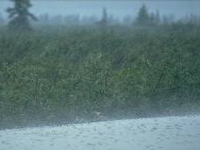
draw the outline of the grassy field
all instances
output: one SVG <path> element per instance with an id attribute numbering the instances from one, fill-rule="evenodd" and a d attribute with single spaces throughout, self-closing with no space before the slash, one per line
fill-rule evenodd
<path id="1" fill-rule="evenodd" d="M 5 30 L 5 27 L 0 27 L 0 128 L 8 128 L 34 125 L 55 124 L 88 121 L 142 117 L 149 117 L 159 115 L 181 115 L 194 113 L 198 113 L 200 108 L 200 26 L 175 23 L 170 25 L 162 25 L 149 28 L 117 26 L 99 27 L 91 26 L 63 27 L 39 27 L 30 33 L 12 33 Z"/>

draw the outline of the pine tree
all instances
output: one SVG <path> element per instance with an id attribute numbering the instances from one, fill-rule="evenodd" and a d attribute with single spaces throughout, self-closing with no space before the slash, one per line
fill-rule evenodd
<path id="1" fill-rule="evenodd" d="M 103 8 L 102 14 L 102 18 L 100 22 L 102 26 L 106 26 L 108 23 L 108 18 L 107 9 L 105 8 Z"/>
<path id="2" fill-rule="evenodd" d="M 4 24 L 4 19 L 2 14 L 0 14 L 0 25 Z"/>
<path id="3" fill-rule="evenodd" d="M 34 15 L 30 13 L 28 9 L 32 6 L 30 2 L 30 0 L 12 0 L 10 1 L 14 2 L 14 7 L 12 8 L 8 8 L 7 11 L 9 14 L 10 21 L 9 21 L 8 25 L 10 29 L 18 30 L 22 30 L 25 31 L 31 30 L 30 20 L 32 20 L 36 21 L 37 19 Z"/>
<path id="4" fill-rule="evenodd" d="M 151 25 L 155 25 L 156 23 L 156 17 L 154 13 L 153 12 L 150 14 L 149 23 Z"/>
<path id="5" fill-rule="evenodd" d="M 156 10 L 155 20 L 158 25 L 160 22 L 160 14 L 158 10 Z"/>
<path id="6" fill-rule="evenodd" d="M 157 9 L 156 13 L 154 13 L 152 12 L 149 17 L 149 18 L 148 22 L 149 20 L 148 25 L 154 25 L 152 26 L 157 25 L 160 23 L 160 17 L 159 12 Z"/>
<path id="7" fill-rule="evenodd" d="M 149 16 L 148 11 L 146 5 L 143 5 L 140 9 L 138 13 L 138 15 L 136 19 L 136 23 L 140 25 L 147 25 L 148 24 L 150 19 L 150 14 Z"/>

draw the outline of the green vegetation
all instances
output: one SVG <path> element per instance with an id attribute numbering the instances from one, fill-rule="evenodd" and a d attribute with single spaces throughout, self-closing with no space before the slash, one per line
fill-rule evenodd
<path id="1" fill-rule="evenodd" d="M 100 27 L 91 26 L 73 27 L 69 28 L 61 27 L 37 28 L 33 33 L 9 34 L 1 27 L 0 34 L 0 128 L 6 128 L 31 125 L 66 123 L 74 122 L 82 120 L 89 121 L 94 121 L 104 119 L 117 119 L 133 117 L 148 117 L 158 115 L 168 115 L 194 113 L 198 112 L 200 104 L 199 96 L 200 92 L 200 26 L 194 26 L 187 24 L 175 23 L 170 25 L 161 25 L 154 28 L 136 28 L 120 26 L 108 26 L 105 31 Z"/>
<path id="2" fill-rule="evenodd" d="M 11 19 L 9 23 L 9 26 L 10 30 L 18 30 L 22 31 L 20 30 L 26 31 L 31 30 L 30 21 L 29 19 L 35 20 L 35 21 L 37 20 L 35 16 L 28 11 L 28 9 L 32 6 L 30 2 L 30 0 L 10 0 L 14 3 L 14 7 L 12 8 L 8 8 L 7 11 L 9 14 L 9 18 Z"/>
<path id="3" fill-rule="evenodd" d="M 35 30 L 30 30 L 29 18 L 36 19 L 33 15 L 28 12 L 28 8 L 31 6 L 29 0 L 14 1 L 16 6 L 7 10 L 10 14 L 11 20 L 8 26 L 20 32 L 14 32 L 6 31 L 6 27 L 0 26 L 0 129 L 36 125 L 68 123 L 114 119 L 141 117 L 147 117 L 165 115 L 181 115 L 195 113 L 199 113 L 200 106 L 200 24 L 193 18 L 187 21 L 170 22 L 170 20 L 160 21 L 159 12 L 149 14 L 145 5 L 141 8 L 135 21 L 131 26 L 126 25 L 108 24 L 109 21 L 106 8 L 103 9 L 102 19 L 95 25 L 80 26 L 78 25 L 73 27 L 65 26 L 35 26 Z"/>
<path id="4" fill-rule="evenodd" d="M 148 26 L 157 25 L 161 22 L 160 19 L 160 15 L 158 10 L 157 9 L 156 13 L 150 12 L 152 13 L 149 13 L 147 8 L 146 5 L 143 5 L 139 10 L 136 20 L 135 19 L 134 23 L 141 26 Z"/>

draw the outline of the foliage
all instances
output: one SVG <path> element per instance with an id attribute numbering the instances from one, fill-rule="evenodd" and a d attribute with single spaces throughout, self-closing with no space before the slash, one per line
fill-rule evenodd
<path id="1" fill-rule="evenodd" d="M 9 28 L 13 30 L 22 30 L 20 31 L 25 30 L 23 31 L 31 30 L 31 28 L 29 18 L 36 21 L 37 20 L 35 16 L 28 11 L 28 9 L 32 6 L 30 2 L 30 0 L 10 0 L 14 2 L 14 7 L 12 8 L 8 8 L 7 11 L 9 14 L 9 18 L 11 19 L 9 23 Z"/>
<path id="2" fill-rule="evenodd" d="M 0 124 L 0 128 L 6 128 L 31 125 L 52 124 L 76 122 L 81 120 L 90 121 L 125 118 L 132 117 L 145 117 L 159 115 L 181 114 L 198 112 L 200 104 L 199 98 L 200 94 L 200 63 L 199 59 L 200 55 L 200 26 L 195 26 L 188 28 L 188 24 L 182 24 L 178 23 L 170 25 L 161 25 L 155 28 L 145 29 L 130 28 L 122 26 L 108 26 L 106 31 L 102 32 L 98 27 L 92 26 L 70 28 L 62 27 L 38 27 L 35 32 L 22 34 L 10 33 L 0 29 Z M 176 30 L 178 25 L 180 30 Z"/>
<path id="3" fill-rule="evenodd" d="M 137 22 L 140 24 L 146 24 L 149 20 L 149 16 L 148 11 L 146 5 L 143 5 L 140 9 L 138 13 Z"/>
<path id="4" fill-rule="evenodd" d="M 149 26 L 156 25 L 160 23 L 160 15 L 158 9 L 155 14 L 152 12 L 150 13 L 147 8 L 146 5 L 142 5 L 142 6 L 139 10 L 137 17 L 135 21 L 135 24 L 142 26 Z"/>
<path id="5" fill-rule="evenodd" d="M 103 8 L 102 15 L 101 23 L 103 26 L 107 25 L 108 19 L 107 9 L 105 8 Z"/>

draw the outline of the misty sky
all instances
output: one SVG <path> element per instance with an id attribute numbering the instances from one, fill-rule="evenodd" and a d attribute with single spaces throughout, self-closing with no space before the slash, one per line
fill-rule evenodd
<path id="1" fill-rule="evenodd" d="M 174 0 L 166 1 L 168 0 L 163 1 L 149 0 L 136 0 L 131 0 L 127 1 L 123 0 L 110 1 L 102 0 L 81 0 L 77 1 L 77 0 L 72 1 L 66 0 L 32 0 L 33 7 L 31 8 L 31 12 L 32 12 L 37 15 L 47 13 L 53 16 L 58 15 L 62 15 L 79 14 L 81 17 L 86 16 L 94 16 L 98 17 L 101 16 L 103 6 L 104 7 L 108 8 L 108 13 L 113 16 L 117 18 L 122 18 L 125 16 L 129 15 L 135 17 L 138 11 L 142 4 L 146 4 L 149 9 L 150 12 L 154 11 L 159 10 L 161 15 L 169 15 L 173 14 L 177 18 L 183 17 L 190 14 L 196 14 L 200 15 L 200 1 L 190 0 L 178 1 Z M 9 0 L 0 0 L 0 13 L 4 16 L 6 16 L 5 10 L 8 6 L 12 6 L 12 2 L 9 2 Z"/>

